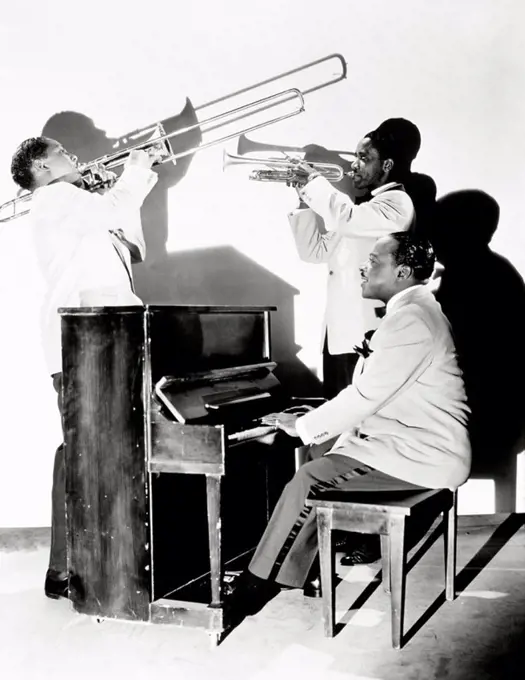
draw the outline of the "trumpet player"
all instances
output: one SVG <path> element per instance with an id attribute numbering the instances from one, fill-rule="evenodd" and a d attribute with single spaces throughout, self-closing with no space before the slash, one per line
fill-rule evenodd
<path id="1" fill-rule="evenodd" d="M 131 151 L 120 179 L 100 168 L 100 184 L 114 184 L 101 194 L 86 190 L 81 170 L 76 157 L 68 152 L 58 141 L 43 136 L 22 141 L 12 159 L 11 170 L 14 181 L 23 189 L 33 192 L 30 220 L 37 258 L 44 280 L 45 289 L 40 321 L 46 364 L 58 397 L 59 408 L 62 412 L 61 328 L 58 307 L 142 305 L 134 290 L 131 263 L 145 258 L 145 245 L 140 218 L 140 206 L 157 181 L 157 175 L 151 169 L 156 154 L 139 150 Z M 64 450 L 61 444 L 55 455 L 52 492 L 52 531 L 49 566 L 45 581 L 45 594 L 51 598 L 68 597 L 68 589 L 74 588 L 74 576 L 68 577 L 66 559 Z"/>
<path id="2" fill-rule="evenodd" d="M 375 239 L 395 231 L 405 231 L 411 227 L 415 218 L 413 202 L 399 181 L 407 165 L 412 148 L 407 143 L 407 124 L 417 131 L 416 125 L 402 119 L 391 119 L 403 123 L 390 125 L 386 131 L 379 128 L 366 134 L 358 143 L 349 174 L 352 180 L 357 198 L 353 198 L 334 187 L 326 178 L 319 176 L 308 162 L 299 162 L 297 169 L 304 174 L 305 182 L 298 190 L 300 201 L 299 208 L 290 214 L 289 219 L 299 256 L 304 262 L 328 265 L 327 292 L 323 336 L 323 382 L 324 396 L 330 400 L 351 383 L 353 372 L 359 356 L 355 348 L 361 341 L 366 330 L 376 327 L 375 303 L 361 298 L 359 263 L 365 259 Z M 304 161 L 315 160 L 307 154 Z"/>

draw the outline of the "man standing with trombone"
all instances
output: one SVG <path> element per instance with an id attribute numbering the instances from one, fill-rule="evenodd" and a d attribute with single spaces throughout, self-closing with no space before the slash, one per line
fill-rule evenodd
<path id="1" fill-rule="evenodd" d="M 53 139 L 38 137 L 25 140 L 14 153 L 11 166 L 12 177 L 21 188 L 32 192 L 30 221 L 37 258 L 46 285 L 40 321 L 46 363 L 58 396 L 59 410 L 63 411 L 62 374 L 60 307 L 84 307 L 142 305 L 142 300 L 135 294 L 130 262 L 145 259 L 145 246 L 140 217 L 140 207 L 158 179 L 151 167 L 156 158 L 157 149 L 130 151 L 123 173 L 118 180 L 102 166 L 97 169 L 96 186 L 106 187 L 102 194 L 86 190 L 85 181 L 76 158 Z M 52 496 L 52 525 L 50 559 L 45 581 L 45 594 L 51 598 L 67 597 L 75 582 L 67 572 L 64 444 L 57 449 L 54 462 Z"/>

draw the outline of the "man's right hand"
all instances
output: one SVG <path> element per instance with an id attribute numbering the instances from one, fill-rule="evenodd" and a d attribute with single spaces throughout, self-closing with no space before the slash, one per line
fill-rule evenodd
<path id="1" fill-rule="evenodd" d="M 150 169 L 155 159 L 153 155 L 150 155 L 147 151 L 136 149 L 131 151 L 125 164 L 125 167 L 132 167 L 130 166 L 141 167 L 146 169 Z"/>

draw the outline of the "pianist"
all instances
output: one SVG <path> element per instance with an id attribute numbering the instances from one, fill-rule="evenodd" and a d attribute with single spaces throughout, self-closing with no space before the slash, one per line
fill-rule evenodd
<path id="1" fill-rule="evenodd" d="M 300 437 L 305 444 L 320 444 L 337 437 L 327 454 L 315 457 L 301 467 L 283 492 L 248 569 L 239 576 L 230 595 L 230 607 L 242 616 L 257 613 L 283 586 L 302 588 L 317 555 L 316 513 L 305 505 L 305 499 L 327 488 L 339 488 L 359 491 L 446 488 L 454 489 L 466 481 L 470 468 L 470 445 L 467 432 L 468 410 L 462 378 L 457 363 L 448 321 L 425 283 L 433 271 L 434 256 L 429 245 L 404 232 L 397 232 L 377 240 L 366 264 L 361 267 L 362 297 L 378 299 L 386 304 L 386 314 L 357 367 L 353 384 L 319 407 L 301 416 L 282 413 L 265 416 L 266 422 L 277 426 L 291 436 Z"/>
<path id="2" fill-rule="evenodd" d="M 61 330 L 58 307 L 142 305 L 141 300 L 134 293 L 130 262 L 145 258 L 145 247 L 139 211 L 144 199 L 158 180 L 151 168 L 156 152 L 132 151 L 120 179 L 103 195 L 85 191 L 77 160 L 58 141 L 43 137 L 26 139 L 17 149 L 12 159 L 11 170 L 14 181 L 22 188 L 33 192 L 30 220 L 37 258 L 44 280 L 45 289 L 40 321 L 46 362 L 57 393 L 59 406 L 62 411 L 61 378 Z M 64 453 L 61 445 L 55 455 L 52 494 L 52 527 L 50 560 L 45 582 L 45 594 L 54 599 L 68 596 L 68 577 L 66 568 L 65 488 Z"/>

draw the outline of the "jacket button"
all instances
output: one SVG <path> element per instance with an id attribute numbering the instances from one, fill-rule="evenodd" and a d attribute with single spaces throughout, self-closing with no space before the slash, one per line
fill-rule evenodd
<path id="1" fill-rule="evenodd" d="M 333 270 L 329 270 L 329 274 L 330 276 L 333 275 L 334 271 L 333 273 Z"/>

